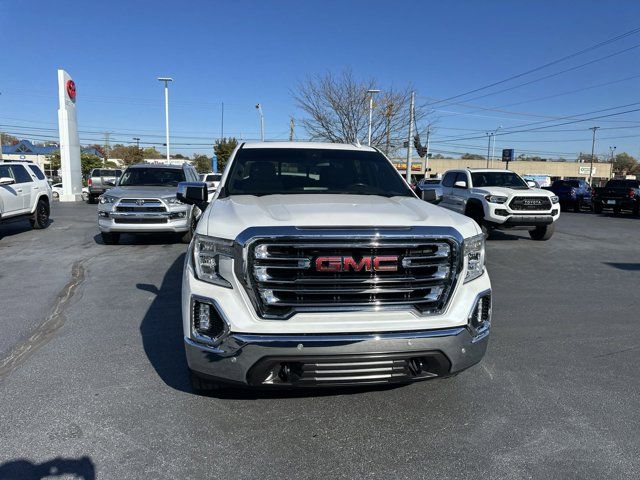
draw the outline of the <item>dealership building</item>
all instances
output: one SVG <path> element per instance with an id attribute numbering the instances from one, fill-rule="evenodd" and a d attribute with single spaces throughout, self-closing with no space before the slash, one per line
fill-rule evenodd
<path id="1" fill-rule="evenodd" d="M 2 160 L 7 161 L 26 161 L 38 164 L 48 175 L 50 171 L 50 165 L 49 156 L 59 152 L 59 147 L 57 144 L 47 145 L 37 145 L 28 140 L 22 140 L 17 143 L 12 145 L 2 145 Z M 90 147 L 81 149 L 82 153 L 90 154 L 98 156 L 102 155 L 97 149 Z"/>
<path id="2" fill-rule="evenodd" d="M 563 179 L 583 179 L 588 181 L 589 177 L 590 164 L 578 162 L 542 161 L 513 161 L 508 164 L 509 169 L 521 175 L 548 175 L 552 180 Z M 419 158 L 412 160 L 411 170 L 413 174 L 420 177 L 426 174 L 430 177 L 440 177 L 446 170 L 465 168 L 487 168 L 487 160 L 452 159 L 428 159 L 428 168 L 425 159 Z M 593 185 L 603 184 L 612 177 L 612 165 L 608 163 L 593 163 Z M 404 174 L 406 170 L 406 159 L 392 159 L 394 164 L 398 170 Z M 495 159 L 489 168 L 506 168 L 506 164 L 499 159 Z"/>

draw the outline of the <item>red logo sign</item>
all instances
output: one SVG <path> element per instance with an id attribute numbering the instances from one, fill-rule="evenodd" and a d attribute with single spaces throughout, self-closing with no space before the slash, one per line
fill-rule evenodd
<path id="1" fill-rule="evenodd" d="M 68 80 L 66 84 L 66 91 L 70 99 L 74 102 L 75 102 L 76 98 L 76 88 L 75 84 L 73 80 Z"/>
<path id="2" fill-rule="evenodd" d="M 323 272 L 347 272 L 351 271 L 355 272 L 364 271 L 368 272 L 377 271 L 398 271 L 398 256 L 365 256 L 358 260 L 353 257 L 328 256 L 326 257 L 318 257 L 315 262 L 316 271 Z"/>

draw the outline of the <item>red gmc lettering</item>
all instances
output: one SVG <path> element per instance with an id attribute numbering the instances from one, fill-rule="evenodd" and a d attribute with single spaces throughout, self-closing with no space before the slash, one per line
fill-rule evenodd
<path id="1" fill-rule="evenodd" d="M 338 272 L 342 271 L 342 257 L 318 257 L 315 263 L 316 271 L 333 272 Z"/>
<path id="2" fill-rule="evenodd" d="M 374 271 L 398 271 L 398 256 L 378 256 L 374 258 Z M 383 262 L 387 264 L 385 266 Z"/>
<path id="3" fill-rule="evenodd" d="M 365 271 L 372 271 L 372 257 L 363 257 L 358 264 L 353 257 L 343 257 L 343 270 L 348 272 L 350 268 L 351 269 L 356 272 L 360 271 L 364 268 Z"/>
<path id="4" fill-rule="evenodd" d="M 329 256 L 327 257 L 318 257 L 315 262 L 316 271 L 323 272 L 347 272 L 351 271 L 356 272 L 364 271 L 368 272 L 375 271 L 398 271 L 398 256 L 366 256 L 357 261 L 352 257 L 347 257 Z"/>

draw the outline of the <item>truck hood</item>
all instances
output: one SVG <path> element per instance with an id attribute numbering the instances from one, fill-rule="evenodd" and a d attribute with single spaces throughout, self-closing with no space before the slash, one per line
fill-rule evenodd
<path id="1" fill-rule="evenodd" d="M 474 221 L 464 216 L 412 197 L 391 197 L 352 195 L 303 194 L 301 195 L 270 195 L 259 197 L 247 195 L 240 195 L 214 200 L 204 214 L 208 221 L 200 221 L 197 229 L 198 233 L 218 237 L 233 239 L 241 232 L 249 227 L 264 226 L 327 227 L 396 227 L 419 226 L 441 226 L 454 227 L 463 237 L 470 237 L 480 232 Z"/>
<path id="2" fill-rule="evenodd" d="M 161 187 L 157 186 L 139 187 L 118 186 L 109 190 L 108 191 L 107 195 L 119 198 L 158 198 L 171 196 L 175 196 L 177 191 L 177 187 Z"/>
<path id="3" fill-rule="evenodd" d="M 550 197 L 554 194 L 546 190 L 536 188 L 532 188 L 525 190 L 505 188 L 506 187 L 484 187 L 480 188 L 473 188 L 472 193 L 478 194 L 504 196 L 510 197 L 513 196 L 541 196 Z"/>

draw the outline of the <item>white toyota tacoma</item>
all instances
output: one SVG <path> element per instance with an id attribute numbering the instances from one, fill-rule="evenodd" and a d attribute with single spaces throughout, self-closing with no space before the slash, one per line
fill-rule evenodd
<path id="1" fill-rule="evenodd" d="M 474 220 L 419 200 L 383 153 L 373 148 L 340 144 L 304 143 L 243 143 L 234 151 L 211 203 L 207 205 L 207 184 L 187 181 L 178 185 L 178 199 L 204 209 L 186 258 L 182 286 L 182 310 L 185 347 L 193 388 L 202 391 L 228 383 L 256 387 L 291 387 L 393 383 L 451 376 L 481 361 L 487 347 L 491 316 L 491 286 L 484 264 L 484 236 Z"/>
<path id="2" fill-rule="evenodd" d="M 474 219 L 481 228 L 487 238 L 493 229 L 528 229 L 532 240 L 549 240 L 554 233 L 555 223 L 560 215 L 559 199 L 552 192 L 534 187 L 534 182 L 528 183 L 515 173 L 508 170 L 490 169 L 462 169 L 446 171 L 442 180 L 442 197 L 440 206 L 463 214 Z"/>

